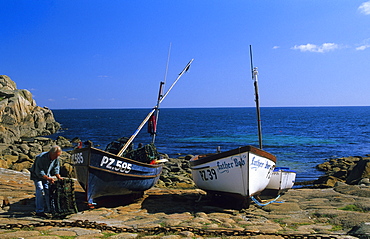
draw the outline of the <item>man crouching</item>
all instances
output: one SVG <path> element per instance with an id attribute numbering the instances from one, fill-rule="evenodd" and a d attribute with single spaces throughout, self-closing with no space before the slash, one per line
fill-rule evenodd
<path id="1" fill-rule="evenodd" d="M 35 185 L 36 193 L 35 204 L 36 202 L 36 215 L 42 217 L 48 217 L 45 212 L 50 212 L 49 184 L 53 184 L 55 180 L 50 176 L 55 176 L 60 180 L 64 179 L 59 175 L 60 169 L 60 164 L 58 158 L 61 155 L 62 151 L 60 147 L 54 144 L 48 152 L 44 152 L 36 156 L 35 160 L 30 170 L 31 174 L 31 180 L 33 180 Z"/>

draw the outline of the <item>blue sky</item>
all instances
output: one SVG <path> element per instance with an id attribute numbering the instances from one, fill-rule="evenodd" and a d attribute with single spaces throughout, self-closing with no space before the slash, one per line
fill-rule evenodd
<path id="1" fill-rule="evenodd" d="M 224 0 L 188 0 L 184 1 L 170 0 L 62 0 L 35 1 L 29 0 L 0 0 L 0 27 L 1 31 L 0 46 L 0 75 L 7 75 L 17 83 L 18 89 L 29 89 L 38 105 L 56 109 L 106 108 L 150 108 L 155 105 L 160 81 L 164 80 L 170 43 L 171 51 L 166 85 L 167 89 L 189 60 L 194 58 L 190 71 L 184 75 L 163 102 L 161 107 L 227 107 L 254 106 L 253 82 L 250 73 L 249 44 L 253 47 L 254 65 L 258 67 L 261 106 L 368 106 L 370 102 L 370 1 L 358 0 Z"/>

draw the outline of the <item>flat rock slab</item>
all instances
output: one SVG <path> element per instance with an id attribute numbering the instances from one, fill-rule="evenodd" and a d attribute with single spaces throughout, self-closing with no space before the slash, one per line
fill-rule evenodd
<path id="1" fill-rule="evenodd" d="M 94 225 L 104 225 L 110 227 L 148 230 L 159 227 L 174 227 L 181 228 L 180 232 L 185 235 L 188 228 L 199 228 L 203 230 L 233 231 L 249 231 L 253 233 L 263 233 L 270 236 L 275 234 L 290 235 L 304 234 L 331 235 L 337 236 L 346 234 L 354 227 L 370 221 L 370 198 L 361 196 L 361 193 L 342 193 L 334 188 L 320 189 L 293 189 L 289 191 L 279 199 L 279 203 L 273 203 L 263 207 L 252 204 L 249 209 L 236 210 L 228 205 L 213 201 L 207 197 L 204 191 L 197 189 L 183 189 L 153 188 L 144 193 L 143 197 L 131 201 L 124 198 L 116 197 L 106 201 L 96 208 L 91 210 L 87 208 L 84 202 L 84 194 L 77 182 L 75 191 L 79 212 L 63 219 L 48 220 L 31 216 L 34 209 L 34 186 L 28 174 L 16 172 L 11 170 L 0 169 L 0 199 L 2 203 L 0 211 L 0 225 L 18 224 L 22 225 L 43 223 L 44 222 L 70 223 L 78 221 Z M 87 226 L 71 227 L 65 227 L 56 225 L 49 229 L 45 228 L 51 235 L 60 236 L 85 236 L 85 232 L 99 238 L 104 229 L 82 228 Z M 0 238 L 17 238 L 23 236 L 16 234 L 8 234 L 10 230 L 0 230 Z M 127 237 L 133 237 L 136 233 L 128 232 Z M 35 236 L 39 236 L 39 231 L 34 230 Z M 352 192 L 348 188 L 345 192 Z"/>

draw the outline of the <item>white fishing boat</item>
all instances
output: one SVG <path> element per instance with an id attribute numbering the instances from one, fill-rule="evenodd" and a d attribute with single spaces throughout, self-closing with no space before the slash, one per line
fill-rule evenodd
<path id="1" fill-rule="evenodd" d="M 292 170 L 287 167 L 276 167 L 272 173 L 270 181 L 263 192 L 264 195 L 276 195 L 283 194 L 294 186 L 295 181 L 296 177 L 296 172 Z"/>
<path id="2" fill-rule="evenodd" d="M 197 155 L 190 160 L 190 165 L 192 172 L 192 177 L 196 185 L 201 189 L 212 195 L 218 195 L 229 196 L 235 198 L 239 198 L 241 203 L 241 207 L 248 208 L 249 204 L 249 198 L 262 192 L 266 187 L 270 181 L 270 178 L 276 163 L 276 157 L 273 155 L 267 152 L 252 146 L 246 146 L 212 155 Z"/>
<path id="3" fill-rule="evenodd" d="M 255 96 L 257 115 L 259 143 L 259 148 L 251 146 L 244 146 L 228 151 L 215 154 L 205 155 L 195 155 L 190 161 L 190 165 L 193 179 L 198 188 L 205 190 L 209 194 L 214 195 L 218 195 L 237 198 L 241 199 L 241 207 L 245 208 L 249 208 L 250 197 L 259 195 L 266 187 L 270 181 L 271 176 L 276 164 L 276 157 L 262 149 L 262 139 L 259 103 L 257 74 L 258 76 L 257 68 L 253 68 L 252 57 L 252 52 L 251 57 L 252 79 L 254 80 Z"/>

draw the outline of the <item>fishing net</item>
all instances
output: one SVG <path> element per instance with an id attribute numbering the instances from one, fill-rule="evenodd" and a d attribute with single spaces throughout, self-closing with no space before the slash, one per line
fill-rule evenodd
<path id="1" fill-rule="evenodd" d="M 124 154 L 124 158 L 125 157 L 138 161 L 146 163 L 150 163 L 150 162 L 159 158 L 159 154 L 154 144 L 146 144 L 148 145 L 144 145 L 144 146 L 134 150 L 128 151 Z"/>
<path id="2" fill-rule="evenodd" d="M 134 149 L 134 146 L 132 142 L 122 155 L 122 157 L 130 158 L 131 159 L 145 163 L 150 163 L 150 162 L 159 158 L 159 154 L 154 144 L 149 144 L 142 146 L 140 146 L 136 149 Z M 130 138 L 124 137 L 122 137 L 108 144 L 105 150 L 106 151 L 111 153 L 116 154 L 122 149 L 128 140 Z"/>
<path id="3" fill-rule="evenodd" d="M 122 137 L 108 144 L 105 150 L 106 151 L 114 154 L 118 154 L 119 152 L 124 146 L 129 139 L 130 138 L 124 137 Z M 126 152 L 132 151 L 134 148 L 134 147 L 133 143 L 131 143 L 126 150 Z"/>

